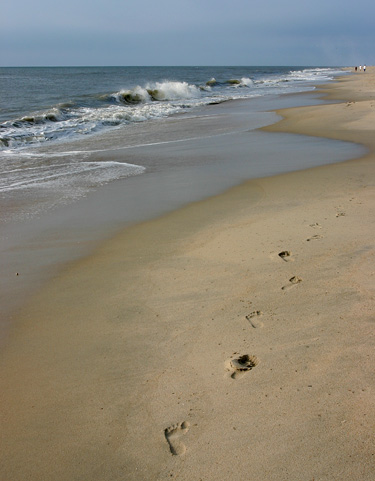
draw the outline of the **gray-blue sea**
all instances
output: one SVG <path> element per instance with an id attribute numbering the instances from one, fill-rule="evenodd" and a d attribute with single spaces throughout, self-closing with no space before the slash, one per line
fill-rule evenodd
<path id="1" fill-rule="evenodd" d="M 60 204 L 76 200 L 91 190 L 118 179 L 145 174 L 148 167 L 141 162 L 136 164 L 129 163 L 126 155 L 107 158 L 106 152 L 114 149 L 154 144 L 214 134 L 213 129 L 188 132 L 172 137 L 160 132 L 165 127 L 165 120 L 177 115 L 198 115 L 204 107 L 216 105 L 236 99 L 260 99 L 272 96 L 312 90 L 319 84 L 329 81 L 343 71 L 335 68 L 273 67 L 91 67 L 75 68 L 0 68 L 0 195 L 8 201 L 21 198 L 22 208 L 7 211 L 8 216 L 30 216 Z M 174 169 L 170 162 L 167 169 Z M 242 129 L 249 128 L 244 122 Z M 226 129 L 223 125 L 219 133 Z"/>
<path id="2" fill-rule="evenodd" d="M 0 121 L 0 147 L 3 152 L 24 149 L 50 142 L 67 141 L 124 125 L 164 117 L 215 102 L 221 102 L 233 99 L 258 97 L 271 94 L 281 94 L 311 89 L 315 83 L 328 81 L 343 70 L 332 68 L 266 67 L 89 67 L 75 68 L 0 68 L 0 96 L 1 100 Z"/>
<path id="3" fill-rule="evenodd" d="M 21 304 L 29 293 L 56 272 L 60 264 L 88 253 L 97 243 L 127 225 L 152 218 L 187 204 L 219 193 L 246 180 L 341 161 L 361 155 L 363 148 L 352 144 L 288 134 L 271 134 L 257 129 L 278 120 L 275 109 L 325 102 L 316 93 L 317 87 L 347 73 L 339 68 L 321 67 L 56 67 L 52 68 L 0 68 L 0 316 L 9 318 L 9 312 Z"/>

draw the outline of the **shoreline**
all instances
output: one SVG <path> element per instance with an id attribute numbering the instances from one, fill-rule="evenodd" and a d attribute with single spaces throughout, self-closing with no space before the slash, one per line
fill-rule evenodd
<path id="1" fill-rule="evenodd" d="M 372 212 L 375 144 L 366 121 L 374 116 L 371 100 L 350 101 L 277 111 L 286 119 L 265 129 L 334 137 L 364 144 L 370 151 L 359 159 L 250 181 L 221 194 L 129 228 L 101 246 L 94 255 L 74 263 L 33 298 L 21 315 L 10 344 L 2 354 L 3 470 L 5 479 L 104 480 L 228 479 L 233 481 L 245 477 L 266 481 L 334 480 L 373 480 L 375 469 L 371 433 L 375 424 L 372 371 L 375 340 L 372 333 L 373 283 L 371 260 L 374 256 Z M 356 86 L 360 80 L 351 76 L 345 83 Z M 331 86 L 330 95 L 347 95 Z M 373 68 L 364 75 L 374 78 Z"/>
<path id="2" fill-rule="evenodd" d="M 31 296 L 62 271 L 64 266 L 90 254 L 99 245 L 114 236 L 122 228 L 160 216 L 189 204 L 223 192 L 247 179 L 279 174 L 284 171 L 293 171 L 321 163 L 342 161 L 359 155 L 362 149 L 357 145 L 283 134 L 276 136 L 258 129 L 277 120 L 277 115 L 269 109 L 322 103 L 312 91 L 294 96 L 279 96 L 248 100 L 234 100 L 196 112 L 193 117 L 178 115 L 150 127 L 144 123 L 136 131 L 136 146 L 123 148 L 115 147 L 104 155 L 110 160 L 126 161 L 146 168 L 145 174 L 110 183 L 71 204 L 55 207 L 34 218 L 8 224 L 1 224 L 2 236 L 0 259 L 3 267 L 0 278 L 0 345 L 4 344 L 8 329 L 16 317 L 15 311 Z M 139 137 L 146 137 L 153 145 L 139 146 Z M 92 161 L 104 160 L 97 154 L 93 154 Z M 111 137 L 106 139 L 106 146 L 110 145 Z M 305 152 L 301 159 L 301 148 Z"/>

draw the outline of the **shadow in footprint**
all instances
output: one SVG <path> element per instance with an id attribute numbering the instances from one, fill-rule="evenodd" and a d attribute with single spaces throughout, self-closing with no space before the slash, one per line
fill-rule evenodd
<path id="1" fill-rule="evenodd" d="M 260 328 L 264 326 L 263 322 L 261 321 L 260 321 L 259 317 L 263 315 L 263 312 L 258 310 L 246 315 L 246 319 L 249 321 L 250 325 L 254 328 Z"/>
<path id="2" fill-rule="evenodd" d="M 260 363 L 254 355 L 245 354 L 238 357 L 231 359 L 227 360 L 227 369 L 231 372 L 230 377 L 233 379 L 237 379 L 241 377 Z"/>
<path id="3" fill-rule="evenodd" d="M 189 423 L 185 421 L 184 422 L 173 425 L 169 427 L 164 430 L 165 437 L 168 443 L 170 450 L 173 455 L 180 455 L 185 454 L 186 448 L 185 444 L 181 442 L 180 437 L 184 435 L 189 429 Z"/>
<path id="4" fill-rule="evenodd" d="M 293 261 L 292 255 L 291 251 L 288 251 L 287 250 L 280 252 L 278 255 L 280 258 L 286 262 Z"/>
<path id="5" fill-rule="evenodd" d="M 288 290 L 295 286 L 301 282 L 302 282 L 302 280 L 301 278 L 297 276 L 293 276 L 293 277 L 289 279 L 289 284 L 286 285 L 281 288 L 283 290 Z"/>

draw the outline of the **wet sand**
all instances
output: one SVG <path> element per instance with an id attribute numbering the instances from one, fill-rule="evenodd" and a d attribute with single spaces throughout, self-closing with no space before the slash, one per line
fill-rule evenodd
<path id="1" fill-rule="evenodd" d="M 266 130 L 294 132 L 361 143 L 370 151 L 360 159 L 252 181 L 149 222 L 132 226 L 97 249 L 93 255 L 72 264 L 37 294 L 21 312 L 1 360 L 2 447 L 1 472 L 3 479 L 59 480 L 224 480 L 252 479 L 268 481 L 333 480 L 373 480 L 375 472 L 373 434 L 375 421 L 373 368 L 374 360 L 373 310 L 374 288 L 374 139 L 371 127 L 375 119 L 374 86 L 375 72 L 369 67 L 366 73 L 347 77 L 324 91 L 335 103 L 278 111 L 286 119 Z"/>

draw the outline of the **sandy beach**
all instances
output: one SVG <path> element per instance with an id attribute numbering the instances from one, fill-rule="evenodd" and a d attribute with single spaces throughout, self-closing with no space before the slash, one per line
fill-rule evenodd
<path id="1" fill-rule="evenodd" d="M 375 478 L 374 315 L 374 237 L 375 67 L 347 76 L 321 90 L 330 103 L 277 111 L 284 119 L 265 130 L 345 140 L 366 146 L 368 154 L 359 159 L 251 181 L 153 220 L 129 227 L 99 247 L 93 255 L 70 264 L 22 308 L 1 357 L 1 479 L 12 481 L 160 481 L 169 479 L 185 481 L 236 481 L 242 479 L 262 481 L 371 481 Z"/>

